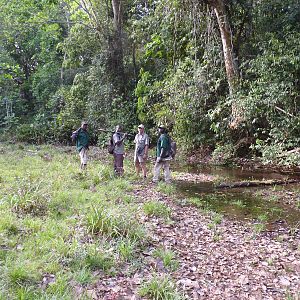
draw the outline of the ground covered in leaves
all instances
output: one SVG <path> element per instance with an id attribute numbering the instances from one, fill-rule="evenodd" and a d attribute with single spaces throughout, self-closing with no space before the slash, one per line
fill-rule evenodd
<path id="1" fill-rule="evenodd" d="M 200 199 L 181 197 L 175 186 L 162 183 L 155 185 L 148 180 L 143 181 L 135 176 L 131 161 L 127 160 L 125 168 L 126 175 L 122 178 L 113 177 L 111 158 L 95 149 L 91 151 L 91 159 L 88 171 L 84 173 L 78 172 L 78 158 L 76 153 L 68 148 L 56 148 L 48 146 L 15 146 L 1 144 L 0 149 L 1 184 L 0 197 L 0 299 L 196 299 L 300 299 L 300 239 L 299 228 L 279 227 L 271 232 L 258 220 L 243 222 L 231 219 L 199 205 Z M 259 191 L 268 201 L 276 196 L 276 201 L 287 197 L 287 192 L 268 189 Z M 298 192 L 296 188 L 292 193 L 293 203 L 297 203 Z M 196 182 L 202 178 L 213 181 L 213 177 L 197 175 Z M 181 179 L 192 179 L 190 174 L 180 173 Z"/>

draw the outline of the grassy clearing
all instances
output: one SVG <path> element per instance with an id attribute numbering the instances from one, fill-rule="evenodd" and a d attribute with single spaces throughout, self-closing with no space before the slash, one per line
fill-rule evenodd
<path id="1" fill-rule="evenodd" d="M 133 189 L 130 180 L 134 173 L 130 166 L 126 166 L 126 172 L 130 174 L 125 178 L 114 178 L 112 166 L 95 161 L 89 164 L 87 172 L 80 173 L 77 153 L 48 146 L 1 145 L 0 164 L 1 171 L 0 186 L 0 299 L 73 299 L 77 297 L 75 286 L 85 287 L 99 279 L 99 274 L 106 274 L 112 276 L 122 269 L 124 264 L 131 263 L 132 269 L 139 268 L 142 260 L 139 256 L 148 241 L 148 234 L 143 226 L 138 221 L 141 212 L 130 193 Z M 84 293 L 80 295 L 80 299 L 89 299 Z"/>

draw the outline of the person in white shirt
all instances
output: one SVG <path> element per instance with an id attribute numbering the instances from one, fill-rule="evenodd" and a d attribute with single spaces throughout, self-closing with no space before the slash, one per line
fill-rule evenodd
<path id="1" fill-rule="evenodd" d="M 127 134 L 125 133 L 121 133 L 122 128 L 121 125 L 117 125 L 115 130 L 115 134 L 114 132 L 113 136 L 114 152 L 113 150 L 114 158 L 114 167 L 115 175 L 118 176 L 122 176 L 124 173 L 123 163 L 124 159 L 124 153 L 125 155 L 124 148 L 124 139 L 126 138 Z"/>
<path id="2" fill-rule="evenodd" d="M 149 138 L 147 134 L 145 133 L 145 129 L 143 124 L 138 125 L 138 135 L 137 133 L 134 140 L 135 146 L 134 161 L 137 175 L 139 175 L 140 171 L 141 170 L 142 170 L 144 179 L 148 178 L 147 177 L 147 172 L 146 163 L 148 156 L 149 142 Z"/>

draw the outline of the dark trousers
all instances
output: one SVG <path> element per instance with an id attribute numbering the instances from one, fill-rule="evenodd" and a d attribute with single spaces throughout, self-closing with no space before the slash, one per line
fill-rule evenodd
<path id="1" fill-rule="evenodd" d="M 122 154 L 115 154 L 114 152 L 114 168 L 115 174 L 119 176 L 122 175 L 123 175 L 124 171 L 123 166 L 124 155 Z"/>

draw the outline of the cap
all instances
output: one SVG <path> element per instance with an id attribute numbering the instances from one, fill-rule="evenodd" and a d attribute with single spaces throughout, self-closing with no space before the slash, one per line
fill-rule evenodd
<path id="1" fill-rule="evenodd" d="M 142 124 L 141 124 L 137 126 L 139 127 L 137 128 L 141 128 L 144 129 L 144 125 Z"/>
<path id="2" fill-rule="evenodd" d="M 158 127 L 158 128 L 165 129 L 166 129 L 166 126 L 162 124 L 161 123 Z"/>

